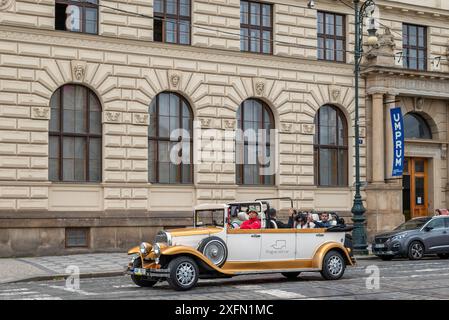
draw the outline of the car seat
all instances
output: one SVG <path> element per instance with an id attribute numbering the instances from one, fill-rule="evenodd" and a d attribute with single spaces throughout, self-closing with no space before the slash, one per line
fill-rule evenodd
<path id="1" fill-rule="evenodd" d="M 238 219 L 243 222 L 244 221 L 248 220 L 249 218 L 248 214 L 246 212 L 242 211 L 238 213 Z"/>

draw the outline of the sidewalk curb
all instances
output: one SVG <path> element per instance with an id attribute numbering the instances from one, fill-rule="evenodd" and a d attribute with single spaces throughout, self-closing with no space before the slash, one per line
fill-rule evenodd
<path id="1" fill-rule="evenodd" d="M 34 276 L 27 278 L 17 280 L 13 280 L 2 283 L 1 284 L 19 283 L 24 282 L 44 281 L 47 280 L 59 280 L 64 279 L 70 276 L 73 276 L 73 274 L 54 274 L 52 275 L 44 275 Z M 81 278 L 90 278 L 107 277 L 111 277 L 116 276 L 125 275 L 125 271 L 111 271 L 109 272 L 98 272 L 82 273 L 78 276 Z"/>

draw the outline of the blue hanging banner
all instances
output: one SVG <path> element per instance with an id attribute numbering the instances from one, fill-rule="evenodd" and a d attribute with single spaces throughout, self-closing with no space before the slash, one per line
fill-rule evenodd
<path id="1" fill-rule="evenodd" d="M 404 136 L 403 119 L 400 106 L 390 109 L 391 123 L 392 123 L 393 143 L 393 152 L 394 156 L 393 157 L 392 176 L 402 176 L 403 172 L 404 154 Z"/>

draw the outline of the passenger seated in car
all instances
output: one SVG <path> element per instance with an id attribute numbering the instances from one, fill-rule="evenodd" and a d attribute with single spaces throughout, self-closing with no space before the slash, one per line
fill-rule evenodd
<path id="1" fill-rule="evenodd" d="M 230 224 L 231 228 L 238 229 L 242 223 L 238 216 L 238 212 L 239 211 L 235 210 L 231 213 L 231 219 Z"/>
<path id="2" fill-rule="evenodd" d="M 268 215 L 269 223 L 267 227 L 268 228 L 290 228 L 292 227 L 288 225 L 288 223 L 286 224 L 281 221 L 277 220 L 277 213 L 275 209 L 274 208 L 270 208 L 267 213 Z"/>
<path id="3" fill-rule="evenodd" d="M 241 224 L 240 229 L 261 229 L 261 223 L 259 218 L 258 217 L 258 213 L 254 210 L 250 210 L 248 213 L 250 219 L 245 221 Z"/>
<path id="4" fill-rule="evenodd" d="M 320 214 L 320 221 L 315 221 L 314 220 L 315 228 L 328 228 L 332 226 L 332 225 L 329 220 L 329 214 L 326 212 L 324 212 Z"/>

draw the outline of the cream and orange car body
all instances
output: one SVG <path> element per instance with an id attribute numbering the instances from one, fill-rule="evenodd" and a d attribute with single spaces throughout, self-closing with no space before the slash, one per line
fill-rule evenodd
<path id="1" fill-rule="evenodd" d="M 345 246 L 345 232 L 329 232 L 326 228 L 304 229 L 265 229 L 265 213 L 261 209 L 259 213 L 262 222 L 262 229 L 234 229 L 230 227 L 230 205 L 221 205 L 213 204 L 197 206 L 194 211 L 194 227 L 161 231 L 157 236 L 154 244 L 144 243 L 129 250 L 128 254 L 134 256 L 133 260 L 128 266 L 128 274 L 133 274 L 134 259 L 140 259 L 140 268 L 150 271 L 148 279 L 154 276 L 158 276 L 158 271 L 167 270 L 165 274 L 160 276 L 159 280 L 170 276 L 167 263 L 175 257 L 188 257 L 198 265 L 199 277 L 206 275 L 210 277 L 229 277 L 247 274 L 276 273 L 290 274 L 308 271 L 322 271 L 326 255 L 330 252 L 338 252 L 346 265 L 352 266 L 356 263 L 351 253 L 352 248 Z M 211 253 L 202 252 L 202 245 L 209 239 L 214 239 L 219 246 L 224 244 L 226 252 L 225 261 L 217 265 L 207 256 Z M 216 210 L 213 212 L 223 212 L 223 226 L 198 226 L 198 211 L 207 212 L 207 210 Z M 252 201 L 258 205 L 263 208 L 263 203 Z M 241 202 L 247 204 L 251 202 Z"/>

